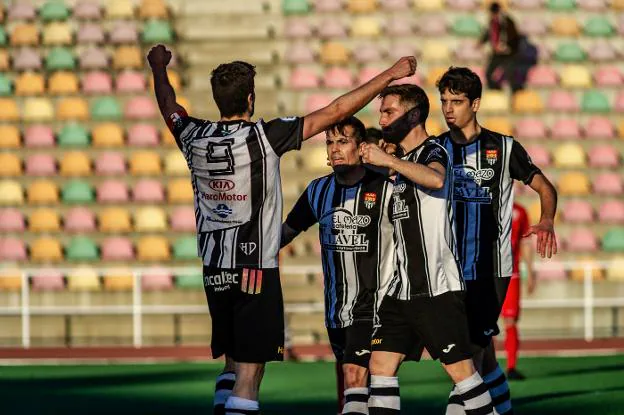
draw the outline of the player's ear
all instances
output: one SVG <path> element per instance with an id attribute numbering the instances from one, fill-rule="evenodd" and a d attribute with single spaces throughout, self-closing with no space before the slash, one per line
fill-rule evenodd
<path id="1" fill-rule="evenodd" d="M 472 107 L 473 112 L 477 113 L 480 107 L 480 99 L 482 98 L 476 98 L 472 103 L 471 107 Z"/>

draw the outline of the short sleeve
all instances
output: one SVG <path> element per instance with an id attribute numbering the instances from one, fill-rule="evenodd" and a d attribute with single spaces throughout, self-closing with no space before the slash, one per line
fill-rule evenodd
<path id="1" fill-rule="evenodd" d="M 186 144 L 190 140 L 193 131 L 195 131 L 196 127 L 206 122 L 187 115 L 185 111 L 177 111 L 172 113 L 167 120 L 167 124 L 175 139 L 177 144 L 181 151 L 186 152 Z"/>
<path id="2" fill-rule="evenodd" d="M 280 118 L 267 122 L 264 126 L 265 134 L 273 149 L 278 156 L 281 156 L 288 151 L 300 149 L 303 139 L 303 118 L 299 117 L 288 117 L 286 118 Z"/>
<path id="3" fill-rule="evenodd" d="M 311 226 L 317 222 L 317 219 L 311 207 L 308 196 L 308 190 L 306 190 L 300 197 L 287 217 L 285 223 L 294 230 L 300 232 L 306 231 Z"/>
<path id="4" fill-rule="evenodd" d="M 438 162 L 444 166 L 448 166 L 448 155 L 445 149 L 440 145 L 434 142 L 426 144 L 419 156 L 417 162 L 424 165 L 428 165 L 434 162 Z"/>
<path id="5" fill-rule="evenodd" d="M 534 175 L 541 173 L 541 170 L 535 165 L 533 163 L 530 157 L 522 145 L 518 142 L 514 140 L 512 146 L 509 165 L 510 174 L 512 179 L 521 181 L 525 184 L 530 184 Z"/>

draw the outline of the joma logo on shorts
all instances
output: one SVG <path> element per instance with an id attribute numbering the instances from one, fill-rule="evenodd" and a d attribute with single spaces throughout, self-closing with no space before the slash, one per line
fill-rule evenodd
<path id="1" fill-rule="evenodd" d="M 371 344 L 374 345 L 378 345 L 382 343 L 383 339 L 382 338 L 378 338 L 376 339 L 372 339 L 372 340 Z"/>

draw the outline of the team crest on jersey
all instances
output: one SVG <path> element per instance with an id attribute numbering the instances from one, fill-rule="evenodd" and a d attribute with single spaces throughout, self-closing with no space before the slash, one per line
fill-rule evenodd
<path id="1" fill-rule="evenodd" d="M 373 208 L 376 202 L 377 198 L 377 194 L 372 192 L 368 192 L 364 193 L 364 203 L 366 208 L 371 209 Z"/>
<path id="2" fill-rule="evenodd" d="M 489 165 L 493 165 L 497 162 L 498 158 L 498 149 L 486 149 L 485 152 L 486 160 Z"/>

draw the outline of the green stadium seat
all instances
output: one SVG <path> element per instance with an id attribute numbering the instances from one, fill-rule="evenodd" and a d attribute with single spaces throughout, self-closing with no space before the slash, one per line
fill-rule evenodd
<path id="1" fill-rule="evenodd" d="M 163 42 L 165 43 L 173 41 L 173 31 L 171 27 L 168 22 L 159 20 L 154 20 L 146 23 L 143 30 L 142 35 L 142 39 L 143 43 L 149 44 Z"/>
<path id="2" fill-rule="evenodd" d="M 173 254 L 175 259 L 184 260 L 194 259 L 197 258 L 197 238 L 192 236 L 181 238 L 174 242 L 173 249 Z"/>
<path id="3" fill-rule="evenodd" d="M 587 56 L 579 44 L 575 43 L 560 43 L 555 52 L 555 59 L 562 62 L 581 62 L 586 60 Z"/>
<path id="4" fill-rule="evenodd" d="M 76 69 L 76 60 L 70 49 L 59 47 L 51 49 L 46 58 L 45 63 L 46 69 L 51 71 L 60 70 L 68 70 L 72 71 Z"/>
<path id="5" fill-rule="evenodd" d="M 39 14 L 42 20 L 47 22 L 49 21 L 62 20 L 66 20 L 70 14 L 69 9 L 65 5 L 63 1 L 55 0 L 50 0 L 43 5 L 39 10 Z"/>
<path id="6" fill-rule="evenodd" d="M 71 261 L 94 261 L 99 259 L 98 247 L 92 239 L 83 236 L 79 236 L 71 239 L 69 243 L 66 247 L 66 258 Z"/>
<path id="7" fill-rule="evenodd" d="M 602 16 L 594 16 L 587 20 L 584 26 L 584 33 L 586 36 L 597 37 L 610 37 L 615 33 L 615 29 L 611 23 L 606 17 Z"/>
<path id="8" fill-rule="evenodd" d="M 602 240 L 602 247 L 604 251 L 611 252 L 620 252 L 624 251 L 624 228 L 612 228 L 605 234 Z"/>
<path id="9" fill-rule="evenodd" d="M 59 134 L 58 138 L 58 142 L 59 146 L 64 147 L 89 147 L 89 132 L 83 125 L 71 123 L 64 126 Z"/>
<path id="10" fill-rule="evenodd" d="M 62 192 L 62 199 L 64 203 L 69 204 L 88 204 L 94 202 L 94 193 L 92 188 L 89 183 L 79 180 L 72 180 L 67 182 L 63 185 Z"/>
<path id="11" fill-rule="evenodd" d="M 6 46 L 8 41 L 8 38 L 5 30 L 3 25 L 1 26 L 0 27 L 0 45 L 2 46 Z"/>
<path id="12" fill-rule="evenodd" d="M 91 116 L 93 120 L 97 121 L 101 121 L 120 120 L 122 117 L 122 109 L 120 103 L 113 97 L 107 96 L 109 97 L 101 97 L 93 101 L 91 107 Z"/>
<path id="13" fill-rule="evenodd" d="M 200 289 L 204 287 L 203 280 L 203 275 L 201 268 L 196 271 L 190 271 L 176 275 L 175 284 L 178 288 L 191 289 Z"/>
<path id="14" fill-rule="evenodd" d="M 584 93 L 581 103 L 581 107 L 583 112 L 599 113 L 608 113 L 611 111 L 611 107 L 609 103 L 608 97 L 600 91 L 596 90 L 589 90 Z"/>
<path id="15" fill-rule="evenodd" d="M 282 10 L 285 15 L 302 14 L 306 14 L 310 12 L 310 5 L 308 0 L 283 0 L 282 5 Z"/>
<path id="16" fill-rule="evenodd" d="M 555 11 L 574 11 L 576 8 L 576 0 L 547 0 L 546 5 L 548 9 Z"/>
<path id="17" fill-rule="evenodd" d="M 459 36 L 470 37 L 477 37 L 481 35 L 482 29 L 478 21 L 474 17 L 470 16 L 464 16 L 458 18 L 454 23 L 452 27 L 453 33 Z"/>
<path id="18" fill-rule="evenodd" d="M 0 73 L 0 96 L 9 96 L 13 94 L 12 84 L 11 80 L 3 74 Z"/>

